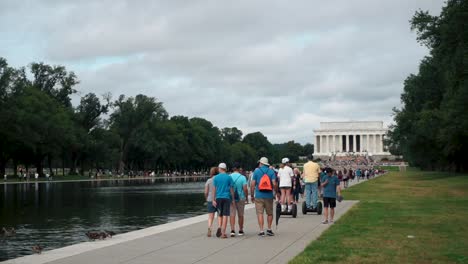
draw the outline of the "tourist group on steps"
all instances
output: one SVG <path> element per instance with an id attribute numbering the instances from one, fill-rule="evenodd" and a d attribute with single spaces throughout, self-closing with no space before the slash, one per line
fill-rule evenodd
<path id="1" fill-rule="evenodd" d="M 258 167 L 248 176 L 240 173 L 241 169 L 238 163 L 233 164 L 229 175 L 227 166 L 224 162 L 210 169 L 210 176 L 205 185 L 205 195 L 208 213 L 208 227 L 207 236 L 211 237 L 213 233 L 213 225 L 215 221 L 215 214 L 217 214 L 218 227 L 215 233 L 217 237 L 226 238 L 244 235 L 244 217 L 245 205 L 249 203 L 249 193 L 250 195 L 250 202 L 255 204 L 256 213 L 258 222 L 258 236 L 275 236 L 272 229 L 274 201 L 276 200 L 281 206 L 282 214 L 292 209 L 292 205 L 298 203 L 299 195 L 305 198 L 307 210 L 315 210 L 319 202 L 320 192 L 323 198 L 324 212 L 323 224 L 333 223 L 336 204 L 337 199 L 341 200 L 341 183 L 336 171 L 328 167 L 321 169 L 319 164 L 313 161 L 312 155 L 310 155 L 301 172 L 298 168 L 292 168 L 288 158 L 283 158 L 279 168 L 275 168 L 269 164 L 268 158 L 262 157 L 258 162 Z M 225 231 L 229 220 L 231 231 L 229 235 Z M 238 230 L 236 234 L 236 219 Z M 265 214 L 266 216 L 266 230 L 265 227 Z"/>

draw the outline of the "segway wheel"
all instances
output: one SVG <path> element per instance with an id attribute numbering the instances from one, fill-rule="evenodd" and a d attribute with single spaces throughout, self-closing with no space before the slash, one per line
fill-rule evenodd
<path id="1" fill-rule="evenodd" d="M 305 200 L 302 204 L 302 212 L 305 216 L 307 213 L 307 208 Z"/>
<path id="2" fill-rule="evenodd" d="M 282 211 L 281 204 L 279 203 L 277 203 L 276 209 L 276 213 L 277 215 L 281 215 Z"/>
<path id="3" fill-rule="evenodd" d="M 320 215 L 322 214 L 322 210 L 323 206 L 322 207 L 322 202 L 319 201 L 317 205 L 317 214 Z"/>
<path id="4" fill-rule="evenodd" d="M 295 218 L 296 218 L 297 214 L 297 206 L 298 205 L 294 204 L 292 206 L 292 217 Z"/>

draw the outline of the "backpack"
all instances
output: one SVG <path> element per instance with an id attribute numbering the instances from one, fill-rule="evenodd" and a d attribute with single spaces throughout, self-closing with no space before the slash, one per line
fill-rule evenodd
<path id="1" fill-rule="evenodd" d="M 265 171 L 263 175 L 260 179 L 258 186 L 259 191 L 264 192 L 269 192 L 273 190 L 272 185 L 270 178 L 266 172 Z"/>
<path id="2" fill-rule="evenodd" d="M 233 184 L 234 186 L 234 199 L 235 201 L 239 201 L 240 199 L 238 192 L 237 187 L 235 184 L 240 177 L 244 177 L 242 175 L 240 176 L 236 179 L 236 182 L 235 180 Z"/>

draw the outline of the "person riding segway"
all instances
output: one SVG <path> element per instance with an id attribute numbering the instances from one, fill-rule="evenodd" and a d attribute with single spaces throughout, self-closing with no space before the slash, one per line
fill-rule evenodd
<path id="1" fill-rule="evenodd" d="M 278 172 L 277 178 L 279 181 L 279 187 L 281 194 L 280 201 L 277 205 L 277 212 L 281 215 L 292 215 L 293 218 L 296 218 L 297 214 L 297 205 L 293 201 L 292 194 L 291 194 L 293 182 L 294 173 L 292 169 L 289 165 L 289 158 L 282 158 L 282 165 Z"/>
<path id="2" fill-rule="evenodd" d="M 302 177 L 305 183 L 305 191 L 304 193 L 306 197 L 306 201 L 303 202 L 302 206 L 302 210 L 303 214 L 307 214 L 307 212 L 316 212 L 320 215 L 322 212 L 323 205 L 319 200 L 319 176 L 321 172 L 319 164 L 313 162 L 313 156 L 309 154 L 308 158 L 308 162 L 304 164 L 304 171 Z"/>

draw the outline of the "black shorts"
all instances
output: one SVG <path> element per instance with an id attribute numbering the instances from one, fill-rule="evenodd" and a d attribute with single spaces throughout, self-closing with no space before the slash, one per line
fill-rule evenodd
<path id="1" fill-rule="evenodd" d="M 217 207 L 218 212 L 219 216 L 230 216 L 230 207 L 231 201 L 230 199 L 220 198 L 218 199 L 216 199 Z"/>
<path id="2" fill-rule="evenodd" d="M 323 198 L 324 206 L 325 208 L 329 207 L 331 208 L 335 208 L 336 206 L 336 198 L 325 197 Z"/>

